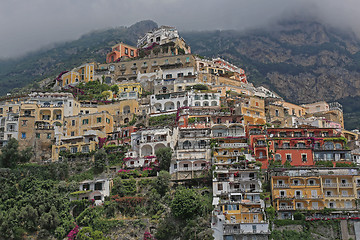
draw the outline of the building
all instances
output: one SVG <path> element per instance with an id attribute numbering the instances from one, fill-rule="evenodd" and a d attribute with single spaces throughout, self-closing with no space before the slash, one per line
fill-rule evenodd
<path id="1" fill-rule="evenodd" d="M 61 75 L 57 82 L 58 86 L 63 87 L 65 87 L 69 85 L 75 85 L 81 82 L 88 83 L 86 82 L 93 81 L 94 77 L 95 63 L 88 63 L 76 68 Z"/>
<path id="2" fill-rule="evenodd" d="M 360 180 L 359 169 L 355 168 L 297 168 L 284 170 L 275 169 L 270 172 L 271 180 L 272 203 L 274 207 L 278 212 L 279 219 L 292 219 L 295 211 L 320 210 L 327 208 L 334 211 L 353 211 L 358 209 L 356 204 L 360 191 Z"/>
<path id="3" fill-rule="evenodd" d="M 137 48 L 123 43 L 120 43 L 113 46 L 110 53 L 107 54 L 106 59 L 106 63 L 110 63 L 120 61 L 121 58 L 123 57 L 130 58 L 134 58 L 138 56 L 138 50 Z"/>
<path id="4" fill-rule="evenodd" d="M 86 199 L 90 200 L 94 200 L 95 205 L 100 205 L 105 201 L 105 197 L 111 196 L 110 195 L 111 190 L 113 183 L 113 181 L 108 179 L 95 179 L 93 180 L 87 180 L 80 183 L 79 187 L 79 191 L 71 193 L 70 194 L 70 201 L 78 200 L 82 200 Z"/>

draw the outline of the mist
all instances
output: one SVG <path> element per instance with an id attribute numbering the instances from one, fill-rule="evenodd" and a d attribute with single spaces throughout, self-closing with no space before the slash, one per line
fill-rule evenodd
<path id="1" fill-rule="evenodd" d="M 232 29 L 241 31 L 256 28 L 271 28 L 277 21 L 294 16 L 299 16 L 305 18 L 312 18 L 337 28 L 350 30 L 360 36 L 360 2 L 353 0 L 336 1 L 332 0 L 302 0 L 298 1 L 290 0 L 224 0 L 220 1 L 210 0 L 199 0 L 195 1 L 185 0 L 80 0 L 5 0 L 1 2 L 0 13 L 0 58 L 15 58 L 52 44 L 77 39 L 82 35 L 90 31 L 121 26 L 128 26 L 145 19 L 152 19 L 160 25 L 168 25 L 177 27 L 181 31 L 204 30 L 225 30 Z"/>

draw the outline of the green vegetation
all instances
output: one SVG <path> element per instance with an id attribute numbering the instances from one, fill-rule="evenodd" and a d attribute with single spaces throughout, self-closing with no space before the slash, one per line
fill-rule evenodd
<path id="1" fill-rule="evenodd" d="M 1 149 L 0 160 L 0 167 L 5 168 L 14 168 L 17 164 L 21 163 L 25 163 L 29 161 L 31 159 L 32 155 L 32 149 L 30 148 L 26 148 L 25 150 L 19 151 L 18 147 L 19 147 L 18 141 L 14 138 L 10 138 L 6 146 Z"/>
<path id="2" fill-rule="evenodd" d="M 164 147 L 166 148 L 161 148 L 157 150 L 156 150 L 155 154 L 158 161 L 159 161 L 159 165 L 160 169 L 165 171 L 169 171 L 172 155 L 172 149 L 169 147 Z"/>
<path id="3" fill-rule="evenodd" d="M 170 126 L 174 124 L 176 118 L 176 114 L 165 114 L 167 115 L 163 115 L 152 117 L 149 118 L 149 125 L 150 127 L 161 126 Z"/>

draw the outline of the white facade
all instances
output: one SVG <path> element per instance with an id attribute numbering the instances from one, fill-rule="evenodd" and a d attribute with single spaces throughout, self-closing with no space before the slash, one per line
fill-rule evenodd
<path id="1" fill-rule="evenodd" d="M 150 101 L 151 109 L 151 113 L 159 113 L 163 112 L 174 111 L 180 108 L 188 105 L 188 93 L 186 92 L 178 92 L 174 93 L 162 94 L 155 95 L 151 95 Z"/>
<path id="2" fill-rule="evenodd" d="M 76 200 L 89 199 L 89 200 L 94 199 L 96 205 L 99 205 L 103 203 L 105 199 L 105 197 L 110 196 L 111 186 L 111 180 L 107 179 L 97 179 L 95 180 L 87 180 L 80 183 L 79 188 L 80 193 L 71 194 L 70 197 L 70 201 Z"/>
<path id="3" fill-rule="evenodd" d="M 156 150 L 161 148 L 168 147 L 174 148 L 174 144 L 177 139 L 177 129 L 170 130 L 169 128 L 163 128 L 161 129 L 149 129 L 141 130 L 131 134 L 131 143 L 132 149 L 138 153 L 139 158 L 152 156 L 156 156 L 155 155 Z"/>
<path id="4" fill-rule="evenodd" d="M 179 35 L 177 29 L 173 27 L 163 26 L 161 26 L 161 27 L 145 34 L 142 38 L 138 40 L 137 47 L 140 48 L 145 48 L 149 46 L 154 43 L 156 43 L 160 45 L 164 44 L 175 38 L 179 38 Z"/>
<path id="5" fill-rule="evenodd" d="M 189 107 L 199 107 L 216 106 L 220 106 L 220 93 L 194 91 L 190 91 L 188 95 L 188 101 Z"/>

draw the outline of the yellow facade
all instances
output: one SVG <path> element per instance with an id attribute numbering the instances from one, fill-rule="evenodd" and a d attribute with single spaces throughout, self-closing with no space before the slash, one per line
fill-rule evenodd
<path id="1" fill-rule="evenodd" d="M 264 213 L 260 210 L 258 210 L 262 208 L 260 204 L 252 204 L 246 205 L 246 203 L 242 204 L 237 204 L 231 203 L 233 204 L 224 205 L 220 206 L 220 209 L 226 214 L 225 216 L 226 220 L 227 220 L 233 223 L 256 223 L 264 221 Z"/>
<path id="2" fill-rule="evenodd" d="M 282 101 L 277 101 L 279 102 L 274 102 L 274 104 L 278 104 L 283 106 L 286 110 L 287 108 L 287 113 L 288 115 L 292 115 L 298 117 L 304 116 L 306 114 L 306 110 L 305 108 L 288 102 Z"/>
<path id="3" fill-rule="evenodd" d="M 87 63 L 89 64 L 85 64 L 66 73 L 62 75 L 61 80 L 62 78 L 62 86 L 66 86 L 71 84 L 75 84 L 81 82 L 85 82 L 93 81 L 94 79 L 94 74 L 95 64 L 93 63 Z"/>
<path id="4" fill-rule="evenodd" d="M 69 136 L 81 136 L 85 134 L 91 130 L 97 130 L 105 134 L 108 133 L 113 132 L 113 127 L 114 123 L 112 115 L 105 111 L 89 114 L 80 114 L 75 116 L 65 117 L 66 135 Z"/>
<path id="5" fill-rule="evenodd" d="M 273 202 L 275 209 L 279 211 L 304 210 L 318 210 L 326 208 L 345 210 L 351 210 L 356 208 L 356 201 L 358 197 L 358 188 L 360 188 L 360 176 L 352 175 L 337 175 L 335 171 L 333 176 L 333 173 L 327 175 L 317 176 L 272 176 L 271 183 Z"/>
<path id="6" fill-rule="evenodd" d="M 245 100 L 241 105 L 241 112 L 243 115 L 245 124 L 264 124 L 266 123 L 265 110 L 265 104 L 264 99 L 254 96 L 248 96 L 244 98 Z"/>
<path id="7" fill-rule="evenodd" d="M 138 94 L 142 94 L 143 89 L 142 88 L 141 84 L 139 83 L 118 83 L 117 85 L 119 88 L 119 93 L 126 92 L 137 92 Z"/>
<path id="8" fill-rule="evenodd" d="M 52 145 L 52 161 L 57 161 L 61 159 L 60 152 L 64 151 L 69 152 L 74 154 L 79 152 L 82 153 L 88 153 L 96 150 L 97 143 L 95 141 L 91 141 L 87 143 L 82 141 L 79 141 L 75 142 L 64 143 L 61 145 Z"/>

